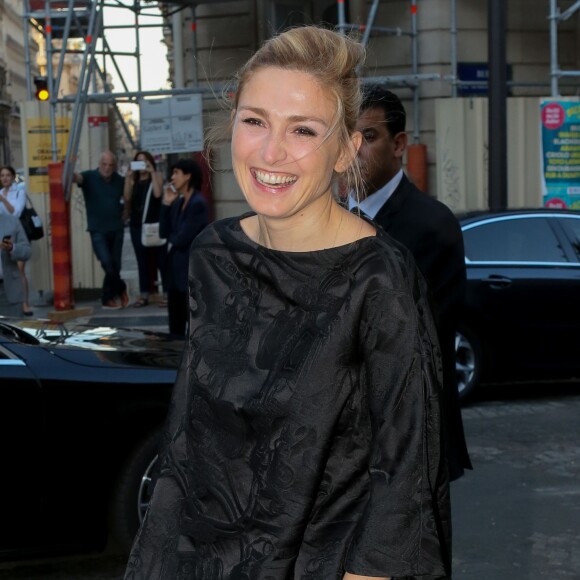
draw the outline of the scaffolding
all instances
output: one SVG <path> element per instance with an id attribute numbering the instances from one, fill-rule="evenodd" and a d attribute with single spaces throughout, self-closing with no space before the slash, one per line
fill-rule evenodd
<path id="1" fill-rule="evenodd" d="M 373 0 L 369 10 L 367 20 L 365 24 L 346 23 L 345 0 L 337 0 L 338 18 L 338 29 L 343 32 L 357 30 L 362 34 L 361 43 L 366 47 L 371 36 L 392 36 L 409 38 L 411 45 L 411 74 L 364 77 L 363 83 L 406 87 L 411 89 L 413 104 L 413 141 L 416 145 L 420 139 L 420 109 L 419 104 L 420 94 L 419 90 L 421 81 L 434 80 L 440 80 L 441 76 L 437 74 L 426 73 L 420 74 L 418 70 L 418 40 L 417 17 L 418 7 L 417 0 L 410 0 L 410 30 L 406 31 L 398 27 L 389 27 L 377 26 L 375 23 L 380 3 L 380 0 Z"/>
<path id="2" fill-rule="evenodd" d="M 72 103 L 72 122 L 64 169 L 65 194 L 68 199 L 84 116 L 87 103 L 96 102 L 111 104 L 122 128 L 131 144 L 135 145 L 118 105 L 124 102 L 136 103 L 141 98 L 201 93 L 214 95 L 224 87 L 215 86 L 201 87 L 198 83 L 196 49 L 196 9 L 198 5 L 216 3 L 218 1 L 174 0 L 168 2 L 148 0 L 23 0 L 25 29 L 32 25 L 45 37 L 47 57 L 47 78 L 50 97 L 50 113 L 53 159 L 57 160 L 55 119 L 57 103 Z M 364 77 L 363 82 L 408 88 L 412 91 L 413 109 L 413 141 L 418 144 L 421 130 L 419 101 L 421 82 L 432 80 L 448 80 L 451 85 L 451 96 L 457 96 L 457 90 L 464 82 L 457 77 L 457 0 L 450 0 L 450 32 L 451 36 L 450 75 L 419 74 L 418 51 L 419 36 L 417 24 L 418 0 L 409 0 L 409 23 L 408 30 L 378 26 L 376 22 L 381 0 L 373 0 L 369 8 L 366 23 L 346 23 L 345 0 L 337 0 L 337 28 L 344 32 L 358 30 L 361 34 L 361 42 L 366 46 L 371 37 L 390 35 L 406 39 L 411 43 L 411 74 Z M 166 28 L 169 22 L 171 27 L 165 33 L 172 38 L 174 65 L 174 89 L 143 91 L 139 29 L 148 26 Z M 562 71 L 558 64 L 558 25 L 580 9 L 580 0 L 563 12 L 559 10 L 557 0 L 550 0 L 551 93 L 557 96 L 561 77 L 580 77 L 580 71 Z M 78 89 L 74 95 L 58 96 L 66 54 L 72 52 L 82 55 Z M 191 9 L 192 86 L 185 87 L 182 57 L 184 43 L 182 14 L 185 9 Z M 108 44 L 106 30 L 122 28 L 132 31 L 134 49 L 125 51 L 114 51 Z M 125 8 L 134 14 L 133 23 L 124 25 L 109 25 L 104 21 L 103 12 L 104 7 Z M 117 60 L 118 56 L 133 57 L 137 71 L 137 90 L 129 90 Z M 32 78 L 28 34 L 24 34 L 28 97 L 32 99 Z M 108 82 L 107 67 L 115 70 L 123 87 L 122 91 L 113 92 Z M 159 15 L 159 23 L 149 24 L 143 22 L 143 15 L 152 16 L 151 11 L 159 7 L 163 10 Z M 83 49 L 69 47 L 70 39 L 78 39 Z M 472 86 L 475 81 L 465 81 Z"/>
<path id="3" fill-rule="evenodd" d="M 147 91 L 142 88 L 142 72 L 139 30 L 145 27 L 165 28 L 166 19 L 175 17 L 188 7 L 194 8 L 190 1 L 155 2 L 153 7 L 151 0 L 24 0 L 23 18 L 26 31 L 29 25 L 35 28 L 44 36 L 46 47 L 46 72 L 49 95 L 49 110 L 53 161 L 57 161 L 56 134 L 56 108 L 58 103 L 68 103 L 72 105 L 72 123 L 64 162 L 63 177 L 65 196 L 69 200 L 74 169 L 86 107 L 91 102 L 112 104 L 116 116 L 131 145 L 136 146 L 118 105 L 122 103 L 137 103 L 141 98 L 212 92 L 212 88 L 191 87 L 183 88 L 183 80 L 175 82 L 178 88 Z M 76 94 L 60 96 L 62 75 L 66 54 L 81 54 L 81 63 Z M 113 51 L 107 40 L 107 30 L 124 29 L 133 31 L 135 48 L 123 51 Z M 105 22 L 103 10 L 107 7 L 128 9 L 135 15 L 132 24 L 110 25 Z M 137 72 L 137 90 L 129 90 L 118 62 L 118 56 L 133 57 Z M 32 99 L 32 79 L 28 35 L 25 34 L 26 67 L 28 98 Z M 112 91 L 108 79 L 107 67 L 114 69 L 123 87 L 123 91 Z M 159 23 L 147 24 L 142 21 L 143 16 L 158 16 Z M 82 43 L 84 49 L 71 48 L 69 41 L 77 39 Z M 163 10 L 155 14 L 151 13 L 152 8 L 156 10 L 160 4 Z M 55 72 L 54 60 L 58 61 Z M 192 25 L 192 35 L 196 31 Z"/>
<path id="4" fill-rule="evenodd" d="M 562 13 L 559 7 L 557 0 L 550 0 L 550 13 L 549 17 L 550 23 L 550 65 L 551 87 L 551 96 L 560 96 L 559 85 L 561 77 L 580 77 L 580 70 L 562 70 L 559 65 L 558 58 L 558 24 L 567 20 L 580 9 L 580 0 L 575 3 Z"/>

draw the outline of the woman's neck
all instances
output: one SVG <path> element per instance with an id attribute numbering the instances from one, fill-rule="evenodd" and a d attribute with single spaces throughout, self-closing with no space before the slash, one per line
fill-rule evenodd
<path id="1" fill-rule="evenodd" d="M 322 198 L 310 206 L 290 217 L 283 219 L 275 219 L 260 215 L 256 216 L 254 223 L 253 232 L 248 232 L 253 239 L 259 244 L 276 250 L 296 252 L 305 251 L 315 251 L 335 247 L 341 236 L 341 227 L 344 217 L 344 211 L 331 196 L 327 198 Z"/>

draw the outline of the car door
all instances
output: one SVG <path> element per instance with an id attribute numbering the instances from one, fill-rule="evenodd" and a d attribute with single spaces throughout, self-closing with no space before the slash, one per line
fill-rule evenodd
<path id="1" fill-rule="evenodd" d="M 42 542 L 39 531 L 43 522 L 42 490 L 43 486 L 42 451 L 44 425 L 39 392 L 40 386 L 25 361 L 12 352 L 8 341 L 0 339 L 0 456 L 2 464 L 0 483 L 0 551 L 9 553 L 32 547 Z"/>
<path id="2" fill-rule="evenodd" d="M 578 262 L 572 254 L 568 245 L 558 233 L 548 214 L 515 214 L 493 217 L 464 226 L 468 283 L 467 307 L 469 315 L 477 319 L 494 365 L 506 378 L 512 375 L 539 378 L 546 372 L 563 371 L 577 362 L 570 360 L 570 332 L 573 326 L 570 309 L 579 295 Z"/>

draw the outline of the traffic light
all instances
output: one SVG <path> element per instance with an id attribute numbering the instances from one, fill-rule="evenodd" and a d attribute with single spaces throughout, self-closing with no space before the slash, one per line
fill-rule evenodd
<path id="1" fill-rule="evenodd" d="M 50 96 L 48 85 L 48 81 L 47 77 L 37 76 L 39 77 L 34 77 L 34 83 L 36 87 L 35 98 L 40 101 L 48 101 Z"/>

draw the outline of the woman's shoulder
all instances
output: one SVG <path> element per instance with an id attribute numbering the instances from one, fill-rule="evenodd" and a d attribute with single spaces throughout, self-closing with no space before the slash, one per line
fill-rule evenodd
<path id="1" fill-rule="evenodd" d="M 22 195 L 26 195 L 26 189 L 24 184 L 22 183 L 18 183 L 14 182 L 10 187 L 8 191 L 8 192 L 13 194 L 17 196 Z"/>
<path id="2" fill-rule="evenodd" d="M 193 248 L 201 248 L 205 246 L 226 245 L 226 241 L 229 232 L 234 232 L 237 224 L 239 227 L 239 217 L 235 216 L 236 217 L 229 217 L 214 221 L 208 224 L 196 237 L 193 243 Z"/>
<path id="3" fill-rule="evenodd" d="M 364 239 L 366 243 L 362 244 L 356 254 L 357 270 L 357 278 L 365 280 L 373 280 L 386 290 L 409 291 L 413 286 L 417 271 L 415 262 L 409 250 L 403 245 L 394 239 L 378 225 L 376 236 Z"/>

